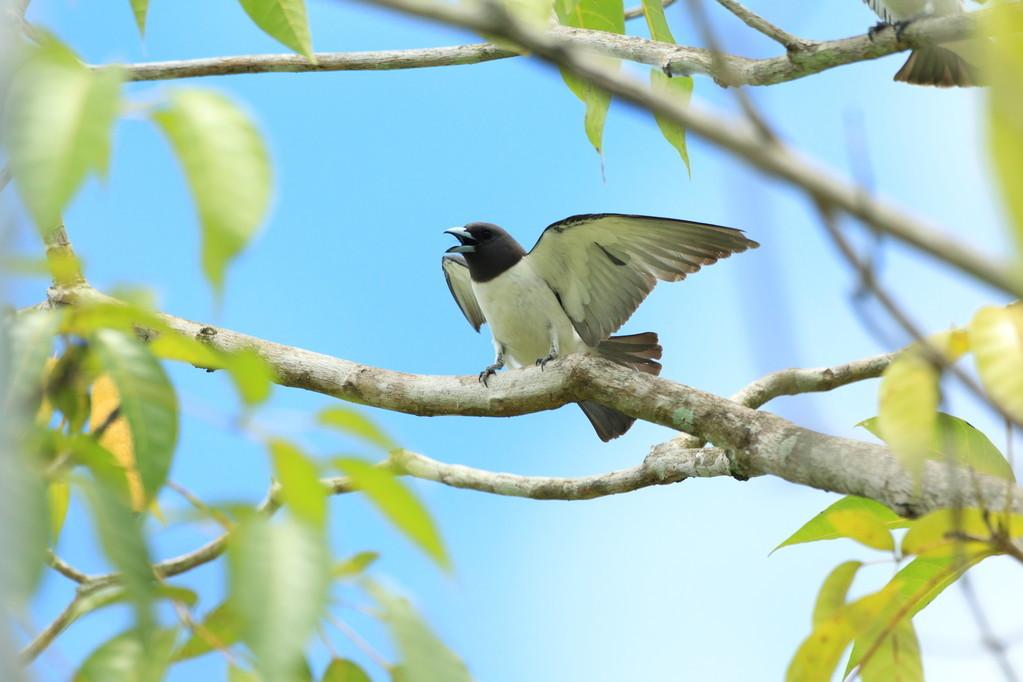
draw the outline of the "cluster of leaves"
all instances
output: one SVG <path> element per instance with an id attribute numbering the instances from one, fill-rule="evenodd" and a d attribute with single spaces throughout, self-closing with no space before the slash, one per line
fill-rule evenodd
<path id="1" fill-rule="evenodd" d="M 44 236 L 61 226 L 61 214 L 91 172 L 104 177 L 108 171 L 114 125 L 124 105 L 121 95 L 123 72 L 115 66 L 96 69 L 85 66 L 70 49 L 52 36 L 45 36 L 24 52 L 10 88 L 4 134 L 13 180 L 28 211 Z M 201 265 L 207 278 L 217 292 L 222 288 L 227 265 L 242 249 L 264 219 L 269 203 L 271 184 L 270 160 L 265 144 L 254 124 L 233 102 L 213 91 L 181 88 L 171 92 L 162 104 L 147 108 L 149 117 L 168 138 L 183 168 L 197 206 L 203 238 Z"/>
<path id="2" fill-rule="evenodd" d="M 848 592 L 863 561 L 844 561 L 827 576 L 820 590 L 812 618 L 813 630 L 797 651 L 788 670 L 789 681 L 829 679 L 850 643 L 852 647 L 843 678 L 856 669 L 863 680 L 923 680 L 923 668 L 912 618 L 946 588 L 984 558 L 1014 552 L 1013 542 L 1023 535 L 1023 516 L 1011 513 L 1011 499 L 1000 512 L 980 509 L 942 509 L 915 520 L 904 519 L 874 500 L 848 496 L 831 505 L 778 546 L 847 537 L 869 548 L 892 554 L 896 563 L 912 558 L 888 583 L 876 591 L 849 602 Z M 1013 375 L 992 368 L 1016 358 L 1023 363 L 1022 311 L 1018 305 L 1005 308 L 986 308 L 979 312 L 968 329 L 938 334 L 901 352 L 883 375 L 879 395 L 879 415 L 859 424 L 886 442 L 908 471 L 919 475 L 928 460 L 965 472 L 958 484 L 970 488 L 969 475 L 988 475 L 1016 482 L 1011 465 L 986 435 L 961 419 L 938 411 L 938 369 L 929 353 L 939 353 L 943 362 L 952 362 L 971 348 L 988 391 L 998 400 L 1007 396 L 1006 384 L 1023 377 L 1023 365 Z M 908 529 L 897 544 L 892 529 Z"/>
<path id="3" fill-rule="evenodd" d="M 328 495 L 341 489 L 361 491 L 390 522 L 445 571 L 451 568 L 442 540 L 422 502 L 397 478 L 394 466 L 355 457 L 312 458 L 293 443 L 271 438 L 266 442 L 275 480 L 270 503 L 261 507 L 198 505 L 198 520 L 218 522 L 230 536 L 228 558 L 229 596 L 199 620 L 190 615 L 200 597 L 156 571 L 146 532 L 146 519 L 163 516 L 156 503 L 173 463 L 179 420 L 177 397 L 160 360 L 173 360 L 227 372 L 247 410 L 268 399 L 274 374 L 255 351 L 227 353 L 170 329 L 157 315 L 127 305 L 102 303 L 19 315 L 4 329 L 12 372 L 2 406 L 16 418 L 17 457 L 6 463 L 16 473 L 18 504 L 5 507 L 15 514 L 16 546 L 8 549 L 15 563 L 5 596 L 17 611 L 25 608 L 60 534 L 73 488 L 87 499 L 102 550 L 118 572 L 118 578 L 83 583 L 66 624 L 109 604 L 128 601 L 135 613 L 134 626 L 99 646 L 83 663 L 75 679 L 84 681 L 118 679 L 159 680 L 169 665 L 219 650 L 231 661 L 231 680 L 312 680 L 303 652 L 309 639 L 329 612 L 332 585 L 339 581 L 361 586 L 379 607 L 379 617 L 389 626 L 402 659 L 391 675 L 406 681 L 468 680 L 464 665 L 435 637 L 407 601 L 384 590 L 364 575 L 377 554 L 366 551 L 335 563 L 330 556 Z M 360 441 L 385 454 L 398 446 L 363 414 L 338 405 L 321 411 L 318 424 Z M 323 678 L 328 681 L 370 679 L 352 660 L 332 661 Z M 156 604 L 167 600 L 178 610 L 180 625 L 160 623 Z M 62 350 L 56 358 L 50 353 L 58 342 Z"/>
<path id="4" fill-rule="evenodd" d="M 925 461 L 944 451 L 952 459 L 957 457 L 956 430 L 948 428 L 948 420 L 938 411 L 941 401 L 940 386 L 943 370 L 968 353 L 972 354 L 976 371 L 989 398 L 1007 414 L 1017 421 L 1023 419 L 1023 305 L 1016 303 L 1002 307 L 991 306 L 980 309 L 966 328 L 934 335 L 902 351 L 883 373 L 880 386 L 877 418 L 868 423 L 870 430 L 887 442 L 908 470 L 918 475 Z M 992 466 L 978 460 L 971 463 L 980 471 L 1000 476 L 1000 455 Z"/>
<path id="5" fill-rule="evenodd" d="M 915 520 L 903 519 L 878 502 L 849 495 L 827 508 L 778 546 L 784 546 L 846 537 L 874 550 L 892 554 L 896 563 L 911 559 L 883 587 L 851 601 L 847 595 L 864 561 L 852 560 L 839 564 L 823 581 L 813 612 L 811 633 L 798 648 L 786 674 L 790 682 L 830 679 L 849 645 L 853 645 L 842 678 L 856 670 L 865 682 L 896 680 L 908 682 L 924 679 L 919 644 L 912 619 L 945 589 L 983 559 L 1005 553 L 1007 545 L 1023 535 L 1023 515 L 975 509 L 939 510 Z M 966 440 L 979 439 L 978 448 L 986 449 L 984 436 L 973 430 Z M 892 529 L 908 529 L 897 546 Z"/>

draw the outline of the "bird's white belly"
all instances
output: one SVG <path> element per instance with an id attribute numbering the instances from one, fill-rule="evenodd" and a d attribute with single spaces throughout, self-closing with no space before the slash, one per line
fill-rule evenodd
<path id="1" fill-rule="evenodd" d="M 559 355 L 586 350 L 585 346 L 547 283 L 533 272 L 525 259 L 489 282 L 471 283 L 476 297 L 493 335 L 496 346 L 503 347 L 506 361 L 512 367 L 530 365 L 549 354 L 552 346 L 552 338 L 556 338 Z"/>
<path id="2" fill-rule="evenodd" d="M 962 11 L 961 0 L 873 0 L 876 4 L 884 6 L 896 20 L 909 20 L 929 15 L 942 16 Z"/>

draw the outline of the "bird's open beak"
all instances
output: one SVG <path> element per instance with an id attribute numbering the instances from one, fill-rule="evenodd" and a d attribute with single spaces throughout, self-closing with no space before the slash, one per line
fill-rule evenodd
<path id="1" fill-rule="evenodd" d="M 447 249 L 446 253 L 471 253 L 475 252 L 476 239 L 463 227 L 455 227 L 443 231 L 447 234 L 450 234 L 459 240 L 460 244 Z"/>

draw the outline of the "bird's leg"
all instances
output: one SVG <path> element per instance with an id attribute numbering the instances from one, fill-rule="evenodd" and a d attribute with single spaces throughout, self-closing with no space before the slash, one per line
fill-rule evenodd
<path id="1" fill-rule="evenodd" d="M 874 41 L 877 35 L 882 32 L 886 28 L 893 26 L 885 21 L 880 21 L 876 24 L 868 29 L 868 38 L 872 41 Z"/>
<path id="2" fill-rule="evenodd" d="M 536 365 L 540 367 L 542 371 L 546 364 L 559 356 L 559 348 L 557 336 L 552 325 L 549 325 L 549 331 L 551 336 L 550 341 L 550 350 L 547 356 L 541 358 L 536 361 Z"/>
<path id="3" fill-rule="evenodd" d="M 488 366 L 482 371 L 479 374 L 479 381 L 485 385 L 483 386 L 488 386 L 488 378 L 504 367 L 504 350 L 503 346 L 498 346 L 496 356 L 494 363 Z"/>
<path id="4" fill-rule="evenodd" d="M 904 31 L 912 24 L 915 19 L 906 19 L 908 20 L 899 21 L 894 24 L 895 33 L 897 40 L 901 42 Z"/>

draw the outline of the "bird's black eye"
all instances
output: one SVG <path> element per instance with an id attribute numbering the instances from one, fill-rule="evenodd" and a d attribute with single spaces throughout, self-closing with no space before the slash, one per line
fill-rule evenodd
<path id="1" fill-rule="evenodd" d="M 484 240 L 488 240 L 492 238 L 493 234 L 489 229 L 483 229 L 480 234 L 480 238 Z"/>

